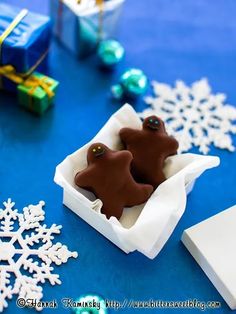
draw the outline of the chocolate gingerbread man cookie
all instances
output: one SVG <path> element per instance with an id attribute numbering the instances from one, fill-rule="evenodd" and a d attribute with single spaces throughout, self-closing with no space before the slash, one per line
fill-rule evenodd
<path id="1" fill-rule="evenodd" d="M 136 183 L 130 172 L 130 168 L 132 160 L 132 154 L 128 151 L 114 151 L 110 149 L 102 143 L 95 143 L 90 146 L 88 150 L 87 157 L 88 167 L 75 175 L 75 182 L 77 186 L 84 188 L 94 193 L 97 198 L 101 199 L 103 203 L 102 212 L 108 218 L 114 216 L 118 219 L 121 217 L 124 207 L 129 207 L 143 203 L 147 200 L 153 191 L 153 187 L 150 185 Z"/>
<path id="2" fill-rule="evenodd" d="M 166 158 L 177 153 L 178 143 L 174 138 L 168 135 L 165 129 L 164 122 L 156 116 L 150 116 L 144 120 L 142 130 L 138 130 L 129 128 L 124 128 L 120 130 L 120 137 L 126 148 L 132 153 L 133 157 L 131 171 L 134 177 L 137 182 L 147 183 L 152 185 L 155 189 L 159 185 L 166 179 L 163 171 L 164 163 Z"/>

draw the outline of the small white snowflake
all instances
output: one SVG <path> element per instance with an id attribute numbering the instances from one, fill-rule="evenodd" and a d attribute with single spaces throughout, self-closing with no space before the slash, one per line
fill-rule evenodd
<path id="1" fill-rule="evenodd" d="M 236 119 L 236 108 L 227 104 L 223 105 L 227 96 L 221 93 L 213 94 L 206 78 L 195 82 L 189 87 L 182 81 L 176 81 L 176 85 L 173 88 L 169 85 L 153 81 L 154 97 L 146 97 L 145 100 L 151 107 L 143 111 L 140 115 L 143 119 L 150 115 L 155 115 L 159 116 L 166 122 L 166 126 L 168 133 L 176 137 L 180 145 L 179 152 L 184 152 L 189 150 L 194 146 L 199 147 L 199 151 L 206 155 L 209 151 L 209 147 L 212 143 L 216 147 L 223 149 L 227 149 L 234 152 L 234 148 L 230 134 L 236 134 L 236 126 L 234 123 Z"/>
<path id="2" fill-rule="evenodd" d="M 61 226 L 53 224 L 49 229 L 45 224 L 41 225 L 45 218 L 45 213 L 42 208 L 45 204 L 42 200 L 36 205 L 30 205 L 24 208 L 22 214 L 17 211 L 14 207 L 15 203 L 8 199 L 8 201 L 3 203 L 6 209 L 0 209 L 0 313 L 8 306 L 7 299 L 11 299 L 16 294 L 19 298 L 41 300 L 43 296 L 43 292 L 42 288 L 39 284 L 49 280 L 51 285 L 60 284 L 59 275 L 52 273 L 53 269 L 52 264 L 60 265 L 67 262 L 68 258 L 72 257 L 76 258 L 78 256 L 77 252 L 70 252 L 66 246 L 59 243 L 53 244 L 54 235 L 60 233 Z M 37 311 L 42 308 L 36 307 Z"/>

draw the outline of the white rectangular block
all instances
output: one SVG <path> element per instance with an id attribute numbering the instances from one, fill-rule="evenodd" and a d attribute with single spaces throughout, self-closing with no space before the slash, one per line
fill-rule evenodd
<path id="1" fill-rule="evenodd" d="M 192 255 L 211 281 L 230 307 L 232 309 L 236 309 L 236 205 L 198 224 L 184 231 L 182 237 L 182 241 Z"/>

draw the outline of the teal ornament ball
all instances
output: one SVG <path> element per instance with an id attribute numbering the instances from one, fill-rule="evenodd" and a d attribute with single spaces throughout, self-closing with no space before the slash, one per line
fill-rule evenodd
<path id="1" fill-rule="evenodd" d="M 106 305 L 104 299 L 97 295 L 84 295 L 82 296 L 76 300 L 76 304 L 77 306 L 73 308 L 73 312 L 76 314 L 108 314 L 108 309 L 107 311 Z"/>
<path id="2" fill-rule="evenodd" d="M 148 82 L 147 76 L 146 76 L 142 70 L 134 68 L 131 68 L 126 71 L 121 75 L 119 84 L 112 86 L 112 92 L 113 96 L 117 99 L 120 99 L 125 96 L 133 98 L 136 98 L 141 95 L 147 90 Z"/>
<path id="3" fill-rule="evenodd" d="M 108 67 L 112 67 L 114 66 L 122 60 L 124 56 L 124 52 L 125 52 L 123 47 L 118 41 L 114 40 L 105 40 L 101 42 L 100 43 L 98 47 L 98 52 L 97 50 L 98 57 L 102 65 Z"/>

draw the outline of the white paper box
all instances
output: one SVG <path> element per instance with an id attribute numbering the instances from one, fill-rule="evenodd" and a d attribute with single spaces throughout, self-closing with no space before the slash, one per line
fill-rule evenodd
<path id="1" fill-rule="evenodd" d="M 142 124 L 138 116 L 132 107 L 126 104 L 110 118 L 93 140 L 66 158 L 62 163 L 57 166 L 54 181 L 62 187 L 64 192 L 63 203 L 112 242 L 125 252 L 128 253 L 137 250 L 150 258 L 154 258 L 159 252 L 171 234 L 182 215 L 186 206 L 186 196 L 193 186 L 194 180 L 202 174 L 206 169 L 214 167 L 219 164 L 219 157 L 204 156 L 192 154 L 183 154 L 170 157 L 166 160 L 165 173 L 168 179 L 159 186 L 145 204 L 126 209 L 124 211 L 120 221 L 113 217 L 108 220 L 100 211 L 102 204 L 101 200 L 96 200 L 93 194 L 75 186 L 74 182 L 74 178 L 77 172 L 87 167 L 87 150 L 90 145 L 95 142 L 102 142 L 112 149 L 117 150 L 123 148 L 119 136 L 119 130 L 123 127 L 129 127 L 141 129 Z"/>
<path id="2" fill-rule="evenodd" d="M 94 50 L 98 42 L 99 36 L 103 39 L 112 38 L 119 18 L 124 0 L 114 0 L 104 1 L 103 10 L 103 20 L 101 29 L 102 33 L 99 32 L 100 25 L 99 18 L 99 7 L 94 5 L 86 7 L 86 3 L 90 4 L 92 1 L 82 1 L 81 5 L 78 4 L 76 0 L 50 0 L 51 5 L 50 9 L 51 13 L 51 17 L 53 24 L 53 33 L 62 43 L 65 46 L 75 54 L 80 57 L 86 56 Z"/>
<path id="3" fill-rule="evenodd" d="M 231 309 L 236 309 L 236 205 L 184 231 L 182 238 L 182 241 L 187 248 L 206 274 L 216 288 L 225 300 Z"/>

